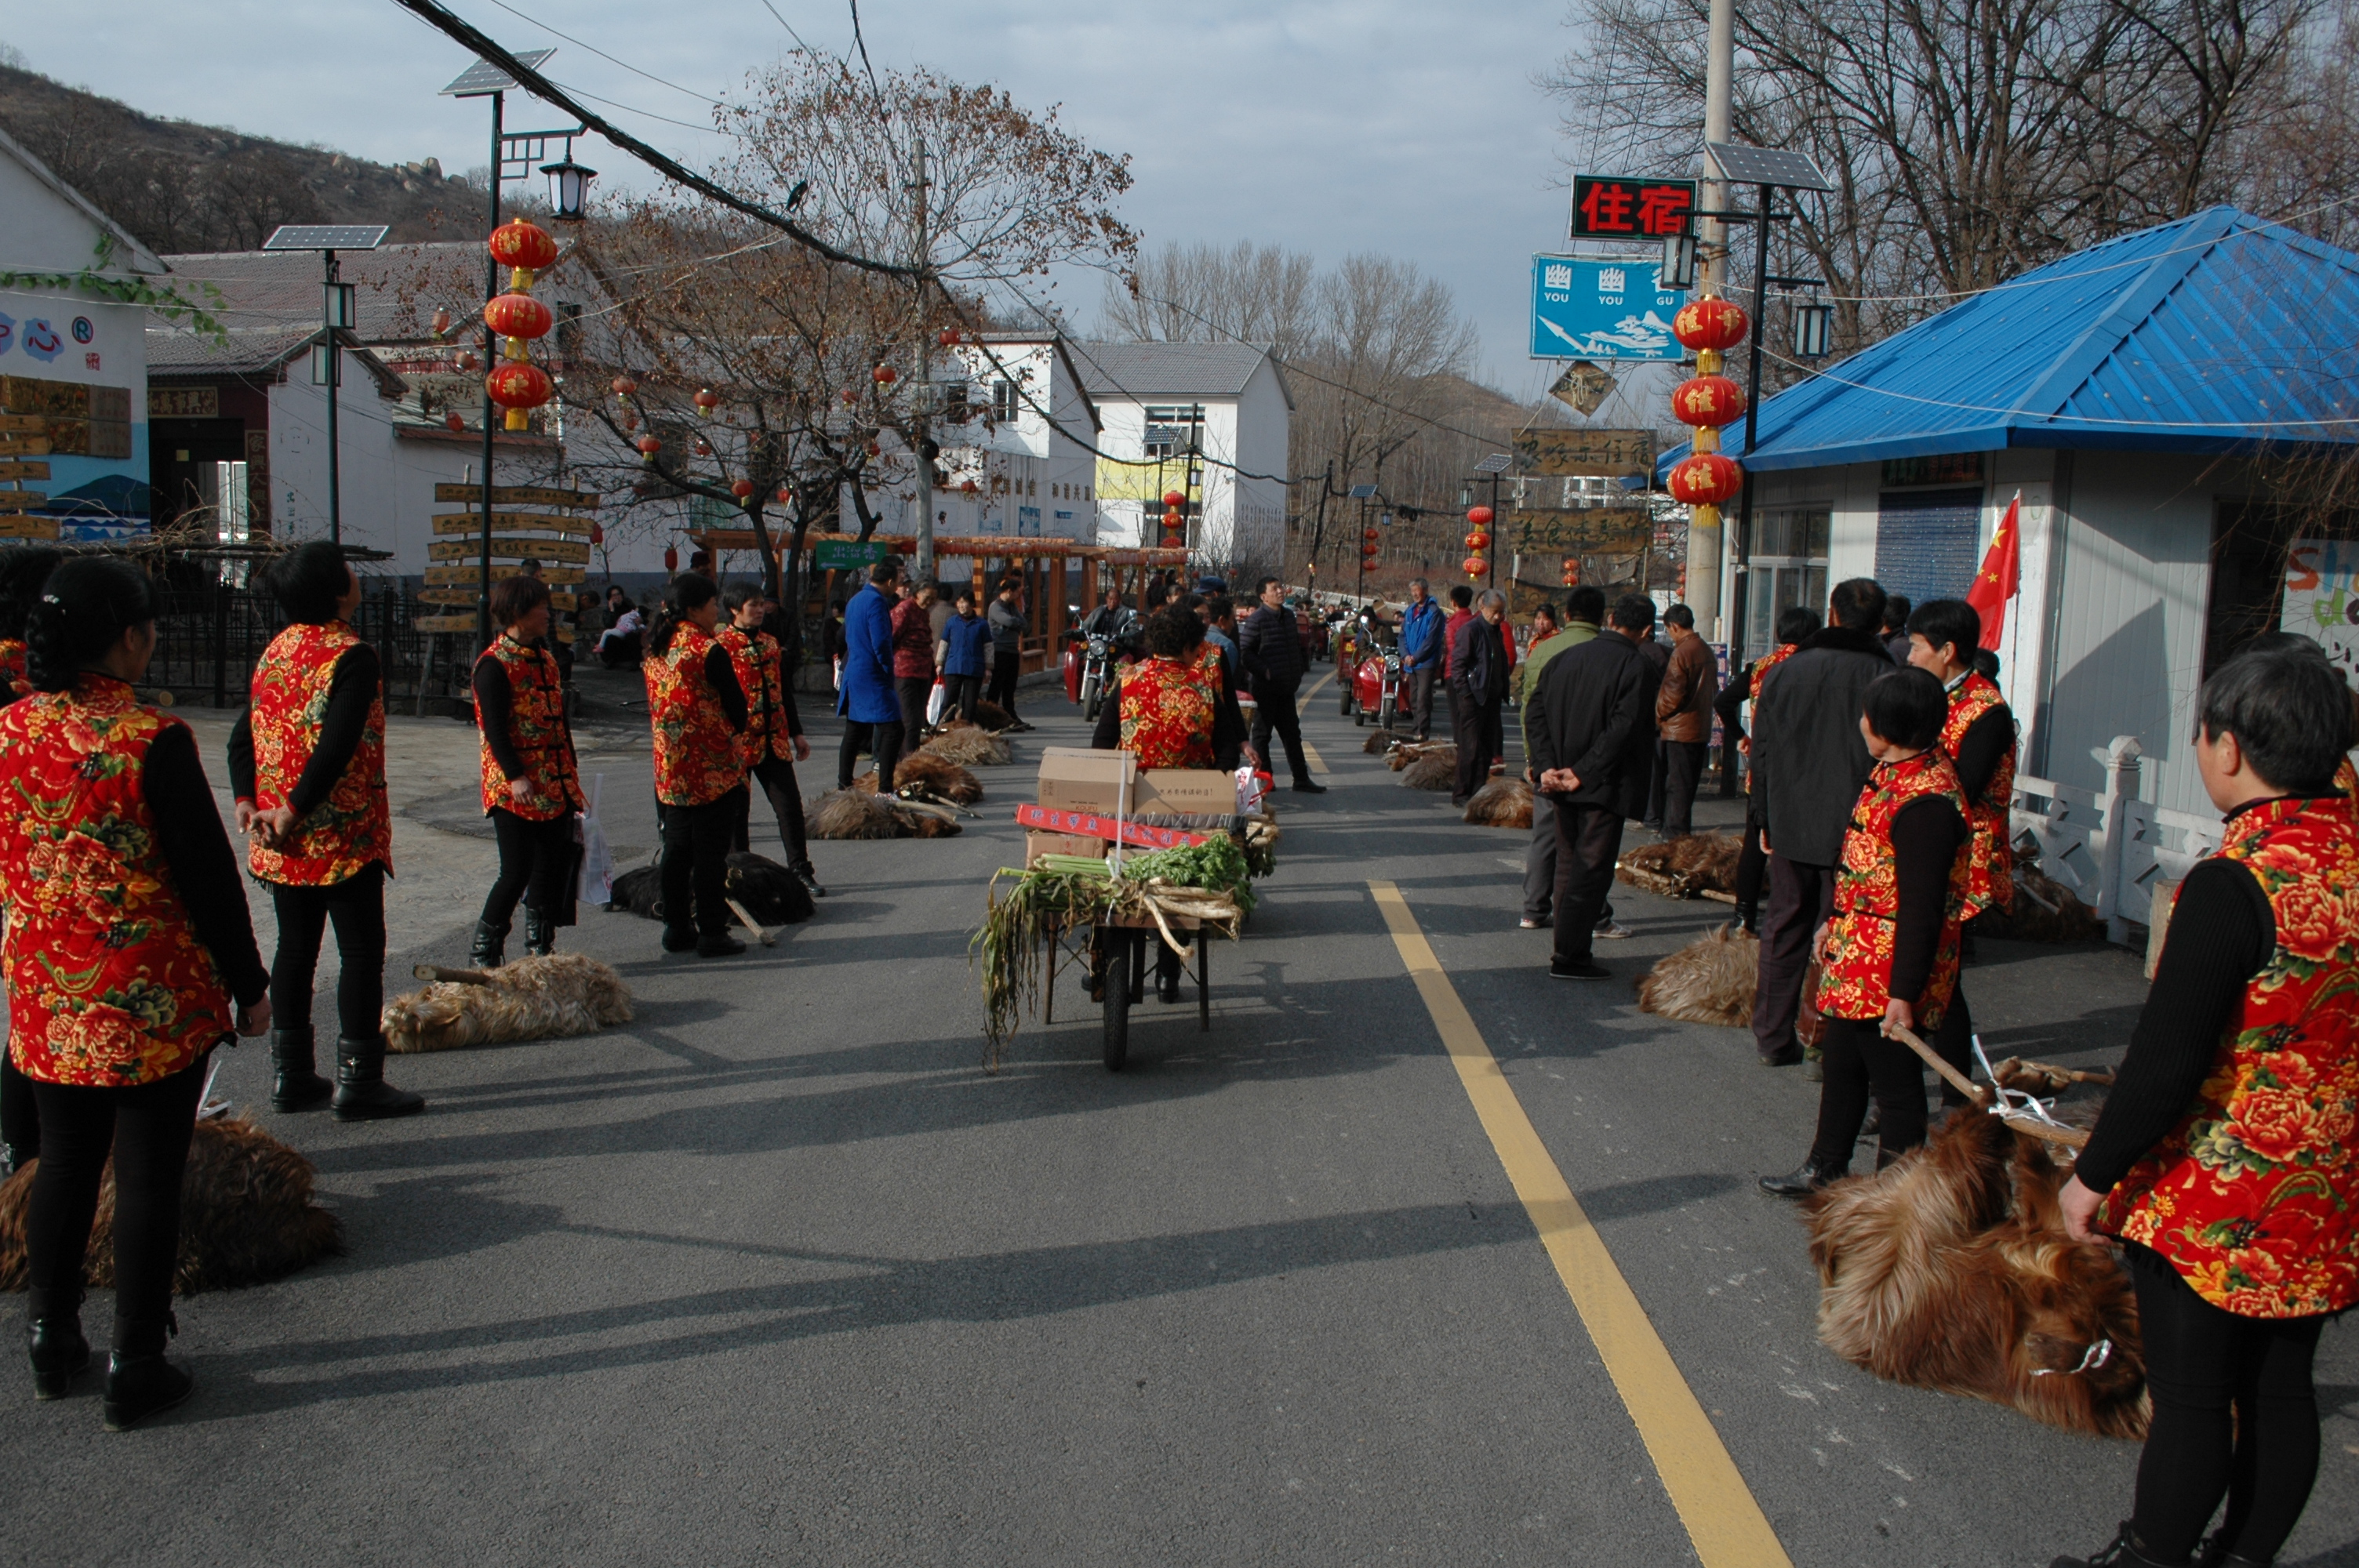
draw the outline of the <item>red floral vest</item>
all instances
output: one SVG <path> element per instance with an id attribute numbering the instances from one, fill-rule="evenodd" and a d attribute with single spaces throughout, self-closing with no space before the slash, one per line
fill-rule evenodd
<path id="1" fill-rule="evenodd" d="M 142 790 L 145 762 L 156 737 L 182 722 L 135 703 L 130 687 L 108 677 L 86 675 L 73 692 L 35 694 L 0 710 L 0 896 L 8 913 L 0 948 L 10 1008 L 10 1048 L 17 1067 L 38 1082 L 116 1087 L 150 1082 L 187 1067 L 234 1031 L 234 1010 L 208 950 L 198 941 L 154 833 L 155 821 Z"/>
<path id="2" fill-rule="evenodd" d="M 1136 754 L 1138 769 L 1213 767 L 1212 730 L 1216 709 L 1218 670 L 1154 655 L 1123 671 L 1120 683 L 1120 748 Z"/>
<path id="3" fill-rule="evenodd" d="M 21 697 L 29 695 L 33 689 L 29 682 L 26 643 L 16 639 L 0 639 L 0 681 L 14 697 Z"/>
<path id="4" fill-rule="evenodd" d="M 1892 823 L 1903 807 L 1928 795 L 1946 795 L 1964 817 L 1965 804 L 1955 770 L 1947 755 L 1936 747 L 1903 762 L 1876 764 L 1854 812 L 1836 871 L 1833 914 L 1817 1005 L 1823 1015 L 1852 1020 L 1881 1020 L 1888 1006 L 1899 909 L 1897 859 L 1891 838 Z M 1960 961 L 1961 914 L 1969 854 L 1963 844 L 1952 860 L 1942 932 L 1925 990 L 1911 1001 L 1920 1034 L 1937 1028 L 1955 989 Z"/>
<path id="5" fill-rule="evenodd" d="M 758 629 L 749 633 L 732 624 L 723 624 L 715 637 L 729 655 L 748 708 L 748 723 L 740 738 L 741 752 L 749 770 L 774 756 L 792 759 L 791 739 L 785 725 L 780 649 L 776 640 Z"/>
<path id="6" fill-rule="evenodd" d="M 1799 651 L 1799 643 L 1783 643 L 1759 657 L 1753 665 L 1747 694 L 1747 700 L 1757 703 L 1763 684 L 1769 672 Z M 1748 767 L 1745 776 L 1745 788 L 1748 795 L 1755 788 L 1754 774 Z"/>
<path id="7" fill-rule="evenodd" d="M 324 721 L 336 661 L 361 640 L 342 620 L 317 624 L 295 623 L 276 635 L 257 663 L 251 681 L 250 717 L 255 773 L 254 804 L 262 811 L 283 806 L 308 765 Z M 266 881 L 298 886 L 335 885 L 382 861 L 391 873 L 390 816 L 385 774 L 385 708 L 381 679 L 361 740 L 330 794 L 297 826 L 291 849 L 282 851 L 266 847 L 258 836 L 249 841 L 249 865 L 254 875 Z"/>
<path id="8" fill-rule="evenodd" d="M 2359 821 L 2359 767 L 2347 755 L 2337 769 L 2332 786 L 2341 793 L 2344 807 L 2353 815 L 2354 821 Z"/>
<path id="9" fill-rule="evenodd" d="M 666 653 L 649 657 L 643 664 L 653 730 L 654 771 L 657 797 L 666 805 L 690 806 L 709 804 L 738 785 L 744 778 L 745 765 L 738 741 L 704 676 L 704 660 L 715 643 L 712 633 L 691 622 L 678 622 Z"/>
<path id="10" fill-rule="evenodd" d="M 519 643 L 504 632 L 478 658 L 495 659 L 505 669 L 511 689 L 510 741 L 523 763 L 535 794 L 529 805 L 519 805 L 509 792 L 507 776 L 495 760 L 488 740 L 481 743 L 481 788 L 484 812 L 500 806 L 527 820 L 548 821 L 587 807 L 579 783 L 558 665 L 550 653 Z"/>
<path id="11" fill-rule="evenodd" d="M 2011 804 L 2017 758 L 2012 741 L 1979 797 L 1967 802 L 1966 819 L 1971 834 L 1962 918 L 1970 920 L 1991 907 L 2008 908 L 2013 898 L 2011 829 Z M 1938 743 L 1953 761 L 1967 731 L 1993 709 L 2006 713 L 2003 697 L 1997 686 L 1978 672 L 1969 672 L 1951 694 L 1949 713 Z"/>
<path id="12" fill-rule="evenodd" d="M 2219 1053 L 2189 1115 L 2113 1188 L 2102 1210 L 2102 1228 L 2162 1253 L 2200 1295 L 2232 1314 L 2264 1318 L 2330 1314 L 2359 1303 L 2359 830 L 2341 799 L 2281 799 L 2253 806 L 2229 822 L 2219 856 L 2240 862 L 2256 876 L 2273 911 L 2277 945 L 2223 1032 Z"/>

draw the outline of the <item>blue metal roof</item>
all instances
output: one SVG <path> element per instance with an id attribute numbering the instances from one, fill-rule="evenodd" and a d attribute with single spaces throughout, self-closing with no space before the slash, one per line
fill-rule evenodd
<path id="1" fill-rule="evenodd" d="M 1965 300 L 1764 401 L 1748 469 L 1767 470 L 2017 447 L 2116 449 L 2217 452 L 2268 442 L 2359 442 L 2359 368 L 2352 361 L 2346 323 L 2359 319 L 2359 257 L 2224 205 L 2093 246 Z M 1740 429 L 1729 429 L 1724 449 L 1739 452 Z M 1664 470 L 1686 450 L 1666 453 Z"/>

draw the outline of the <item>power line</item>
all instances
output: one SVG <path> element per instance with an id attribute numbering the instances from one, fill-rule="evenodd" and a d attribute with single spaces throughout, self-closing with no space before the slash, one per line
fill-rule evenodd
<path id="1" fill-rule="evenodd" d="M 495 6 L 547 32 L 647 80 L 702 102 L 713 107 L 723 107 L 720 101 L 658 76 L 549 25 L 538 16 L 518 9 L 501 0 L 489 0 Z"/>

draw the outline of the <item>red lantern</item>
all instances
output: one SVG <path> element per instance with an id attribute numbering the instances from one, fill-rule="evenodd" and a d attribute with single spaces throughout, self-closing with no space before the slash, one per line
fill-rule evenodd
<path id="1" fill-rule="evenodd" d="M 527 294 L 511 292 L 500 295 L 487 303 L 484 311 L 484 319 L 487 327 L 501 337 L 517 340 L 534 340 L 545 335 L 553 326 L 554 316 L 548 306 Z"/>
<path id="2" fill-rule="evenodd" d="M 1680 423 L 1692 427 L 1717 427 L 1730 424 L 1742 417 L 1745 407 L 1745 392 L 1734 380 L 1717 374 L 1692 377 L 1673 391 L 1670 401 L 1671 409 Z"/>
<path id="3" fill-rule="evenodd" d="M 742 504 L 753 495 L 756 488 L 751 481 L 741 478 L 732 483 L 732 492 Z"/>
<path id="4" fill-rule="evenodd" d="M 938 333 L 938 341 L 940 345 L 946 347 L 953 346 L 961 341 L 962 334 L 957 328 L 944 328 Z"/>
<path id="5" fill-rule="evenodd" d="M 1478 528 L 1465 535 L 1465 546 L 1471 551 L 1479 552 L 1487 550 L 1491 543 L 1491 536 L 1487 531 Z"/>
<path id="6" fill-rule="evenodd" d="M 611 382 L 612 389 L 618 397 L 628 397 L 637 391 L 637 384 L 627 375 L 618 375 Z"/>
<path id="7" fill-rule="evenodd" d="M 780 485 L 776 492 L 776 499 L 781 506 L 791 503 L 792 498 L 792 492 L 786 485 Z"/>
<path id="8" fill-rule="evenodd" d="M 1477 505 L 1469 509 L 1466 514 L 1467 521 L 1472 527 L 1478 529 L 1488 527 L 1494 520 L 1494 509 L 1484 505 Z"/>
<path id="9" fill-rule="evenodd" d="M 677 572 L 679 557 L 676 546 L 668 545 L 664 552 L 664 559 L 665 568 L 668 573 Z"/>
<path id="10" fill-rule="evenodd" d="M 1580 586 L 1582 576 L 1581 563 L 1577 557 L 1569 557 L 1562 559 L 1562 586 L 1570 588 Z"/>
<path id="11" fill-rule="evenodd" d="M 479 357 L 471 351 L 462 351 L 457 358 L 457 368 L 462 373 L 471 373 L 482 368 L 482 362 Z"/>
<path id="12" fill-rule="evenodd" d="M 1380 531 L 1373 526 L 1364 530 L 1364 539 L 1370 542 L 1377 541 L 1380 537 Z"/>
<path id="13" fill-rule="evenodd" d="M 646 463 L 653 464 L 661 448 L 661 442 L 654 434 L 640 437 L 636 444 Z"/>
<path id="14" fill-rule="evenodd" d="M 879 443 L 875 441 L 865 443 L 865 450 L 868 456 L 875 457 L 881 455 L 881 447 Z"/>
<path id="15" fill-rule="evenodd" d="M 1463 568 L 1470 579 L 1479 579 L 1485 575 L 1488 566 L 1486 559 L 1479 556 L 1469 556 L 1462 564 Z"/>
<path id="16" fill-rule="evenodd" d="M 447 334 L 451 323 L 451 314 L 447 308 L 438 308 L 433 318 L 432 330 L 435 337 L 440 338 Z"/>
<path id="17" fill-rule="evenodd" d="M 847 405 L 855 404 L 858 400 L 858 393 L 853 388 L 844 388 L 841 394 L 842 401 Z"/>
<path id="18" fill-rule="evenodd" d="M 962 494 L 972 498 L 979 492 L 979 487 L 974 481 L 970 479 L 962 482 L 960 489 Z"/>
<path id="19" fill-rule="evenodd" d="M 495 367 L 486 377 L 486 392 L 491 401 L 506 409 L 506 428 L 517 432 L 530 427 L 527 410 L 547 404 L 554 395 L 554 385 L 546 373 L 526 361 L 507 361 Z"/>
<path id="20" fill-rule="evenodd" d="M 1737 461 L 1719 452 L 1697 452 L 1682 460 L 1669 472 L 1665 486 L 1674 500 L 1691 505 L 1719 505 L 1734 497 L 1742 488 L 1745 474 Z"/>
<path id="21" fill-rule="evenodd" d="M 505 266 L 530 272 L 544 268 L 556 260 L 559 253 L 556 241 L 545 231 L 519 217 L 499 227 L 489 239 L 488 247 L 495 260 Z"/>
<path id="22" fill-rule="evenodd" d="M 639 422 L 638 416 L 635 414 L 626 414 L 622 422 L 623 427 L 625 431 L 635 430 L 638 427 Z"/>
<path id="23" fill-rule="evenodd" d="M 1692 300 L 1674 315 L 1673 333 L 1683 346 L 1695 351 L 1725 351 L 1745 341 L 1749 325 L 1745 312 L 1732 301 L 1716 297 L 1703 297 Z"/>
<path id="24" fill-rule="evenodd" d="M 593 547 L 603 545 L 603 536 L 602 524 L 592 522 L 589 533 L 589 539 Z"/>
<path id="25" fill-rule="evenodd" d="M 447 428 L 454 433 L 462 432 L 465 427 L 465 423 L 462 416 L 454 411 L 447 415 L 444 422 Z"/>
<path id="26" fill-rule="evenodd" d="M 1163 503 L 1168 511 L 1178 510 L 1185 507 L 1187 497 L 1180 491 L 1175 489 L 1166 492 L 1162 498 Z"/>
<path id="27" fill-rule="evenodd" d="M 893 366 L 882 365 L 875 368 L 873 373 L 873 378 L 876 384 L 884 386 L 892 384 L 897 378 L 897 373 Z"/>
<path id="28" fill-rule="evenodd" d="M 702 388 L 694 394 L 691 400 L 701 416 L 709 416 L 718 406 L 721 400 L 718 395 L 708 388 Z"/>

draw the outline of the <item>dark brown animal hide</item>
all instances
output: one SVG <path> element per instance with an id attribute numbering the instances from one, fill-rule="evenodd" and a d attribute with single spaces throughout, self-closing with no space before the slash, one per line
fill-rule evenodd
<path id="1" fill-rule="evenodd" d="M 1363 752 L 1369 755 L 1384 755 L 1396 747 L 1413 742 L 1413 734 L 1393 730 L 1380 729 L 1372 732 L 1363 742 Z"/>
<path id="2" fill-rule="evenodd" d="M 1694 834 L 1658 843 L 1639 846 L 1623 853 L 1617 864 L 1617 880 L 1668 897 L 1691 898 L 1708 891 L 1734 894 L 1741 842 L 1734 835 Z"/>
<path id="3" fill-rule="evenodd" d="M 1987 912 L 1974 924 L 1978 933 L 2003 939 L 2059 944 L 2100 942 L 2105 939 L 2106 926 L 2074 893 L 2031 865 L 2020 862 L 2016 866 L 2014 896 L 2010 910 Z"/>
<path id="4" fill-rule="evenodd" d="M 1406 787 L 1447 793 L 1454 788 L 1457 764 L 1457 750 L 1454 745 L 1441 744 L 1424 748 L 1415 748 L 1419 753 L 1402 767 L 1400 783 Z M 1414 749 L 1403 746 L 1392 754 L 1398 758 Z"/>
<path id="5" fill-rule="evenodd" d="M 962 806 L 972 806 L 984 798 L 984 789 L 977 776 L 963 766 L 922 750 L 904 755 L 897 765 L 894 783 L 897 791 L 914 785 L 921 786 L 929 795 Z M 874 769 L 854 780 L 853 789 L 874 794 L 877 784 Z"/>
<path id="6" fill-rule="evenodd" d="M 1471 825 L 1529 830 L 1533 822 L 1533 796 L 1530 785 L 1519 778 L 1502 776 L 1491 779 L 1468 801 L 1462 819 Z"/>
<path id="7" fill-rule="evenodd" d="M 809 891 L 789 870 L 762 856 L 740 851 L 728 855 L 726 882 L 729 896 L 746 906 L 747 912 L 766 927 L 807 921 L 816 911 Z M 609 909 L 625 910 L 646 918 L 663 919 L 659 863 L 623 872 L 614 878 Z"/>

